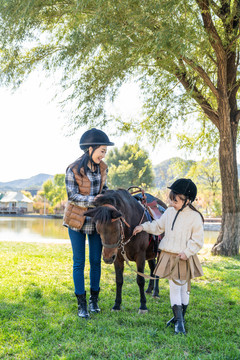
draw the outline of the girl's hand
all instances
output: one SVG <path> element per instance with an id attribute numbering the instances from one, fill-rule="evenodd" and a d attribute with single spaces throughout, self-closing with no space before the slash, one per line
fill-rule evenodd
<path id="1" fill-rule="evenodd" d="M 179 256 L 181 260 L 187 260 L 188 259 L 184 252 L 182 252 L 178 254 L 178 258 Z"/>
<path id="2" fill-rule="evenodd" d="M 139 225 L 135 227 L 133 231 L 133 234 L 134 236 L 138 233 L 142 231 L 143 231 L 143 229 L 142 225 Z"/>

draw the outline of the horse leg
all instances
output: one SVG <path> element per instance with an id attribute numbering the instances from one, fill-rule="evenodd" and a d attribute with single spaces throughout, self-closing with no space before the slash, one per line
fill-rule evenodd
<path id="1" fill-rule="evenodd" d="M 115 270 L 116 288 L 116 294 L 115 303 L 112 309 L 112 311 L 117 311 L 121 310 L 122 294 L 123 279 L 124 263 L 123 261 L 120 261 L 119 262 L 118 257 L 114 263 Z"/>
<path id="2" fill-rule="evenodd" d="M 148 311 L 146 304 L 146 298 L 144 290 L 145 282 L 145 278 L 142 276 L 138 274 L 137 277 L 137 283 L 139 287 L 140 297 L 140 307 L 138 313 L 140 314 L 147 313 Z M 136 263 L 138 272 L 144 273 L 145 261 L 145 259 L 137 259 Z"/>
<path id="3" fill-rule="evenodd" d="M 155 280 L 151 279 L 149 281 L 148 287 L 146 291 L 147 294 L 151 294 L 154 288 L 154 281 Z M 149 260 L 148 261 L 148 262 L 150 270 L 150 276 L 153 277 L 153 272 L 155 267 L 155 263 L 153 259 Z"/>
<path id="4" fill-rule="evenodd" d="M 150 275 L 151 277 L 155 277 L 155 279 L 150 279 L 148 289 L 147 288 L 146 293 L 152 293 L 152 291 L 153 289 L 153 294 L 151 295 L 155 298 L 159 298 L 159 277 L 154 275 L 153 273 L 156 265 L 156 260 L 154 259 L 150 259 L 152 260 L 148 260 L 148 262 L 150 270 Z M 150 289 L 151 291 L 147 291 Z"/>
<path id="5" fill-rule="evenodd" d="M 159 293 L 159 277 L 157 276 L 155 276 L 154 284 L 154 288 L 152 296 L 155 298 L 160 298 Z"/>

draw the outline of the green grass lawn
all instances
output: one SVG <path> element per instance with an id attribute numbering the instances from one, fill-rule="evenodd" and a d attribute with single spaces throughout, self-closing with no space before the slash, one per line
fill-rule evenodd
<path id="1" fill-rule="evenodd" d="M 169 289 L 167 280 L 160 280 L 160 299 L 147 298 L 149 314 L 138 315 L 139 299 L 138 287 L 135 280 L 136 276 L 127 266 L 125 270 L 122 312 L 111 312 L 115 297 L 115 275 L 113 266 L 103 264 L 102 271 L 100 301 L 101 313 L 88 320 L 77 318 L 77 303 L 74 293 L 72 277 L 72 254 L 70 245 L 13 243 L 9 242 L 0 242 L 0 256 L 1 260 L 0 275 L 0 359 L 110 359 L 114 360 L 125 359 L 177 359 L 214 359 L 240 359 L 240 258 L 212 257 L 206 249 L 202 252 L 201 259 L 205 276 L 192 282 L 190 302 L 186 316 L 187 336 L 173 336 L 173 328 L 166 328 L 165 324 L 172 316 L 169 299 Z M 87 262 L 86 273 L 86 282 L 87 296 L 89 296 L 89 288 L 88 275 L 89 267 Z"/>

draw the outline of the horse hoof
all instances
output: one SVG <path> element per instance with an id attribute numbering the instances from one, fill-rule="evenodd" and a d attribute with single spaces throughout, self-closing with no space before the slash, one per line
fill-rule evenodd
<path id="1" fill-rule="evenodd" d="M 152 297 L 156 299 L 159 299 L 161 297 L 157 294 L 153 294 Z"/>
<path id="2" fill-rule="evenodd" d="M 138 314 L 144 314 L 148 313 L 148 309 L 144 309 L 146 310 L 139 309 Z"/>
<path id="3" fill-rule="evenodd" d="M 120 311 L 120 309 L 121 311 L 120 306 L 118 306 L 114 305 L 111 310 L 112 311 Z"/>
<path id="4" fill-rule="evenodd" d="M 152 290 L 146 290 L 145 293 L 150 295 L 151 293 L 152 295 Z"/>

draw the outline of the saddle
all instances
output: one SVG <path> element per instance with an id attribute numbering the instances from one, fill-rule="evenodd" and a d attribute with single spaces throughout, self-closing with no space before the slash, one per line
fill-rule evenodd
<path id="1" fill-rule="evenodd" d="M 132 186 L 128 188 L 128 190 L 131 194 L 145 209 L 145 211 L 148 221 L 153 222 L 151 221 L 156 220 L 160 218 L 166 209 L 161 206 L 161 205 L 157 203 L 157 198 L 152 195 L 148 193 L 147 193 L 141 188 L 136 186 Z M 163 234 L 157 236 L 155 235 L 150 234 L 149 238 L 149 242 L 148 251 L 152 251 L 153 255 L 153 258 L 157 255 L 158 251 L 158 247 L 160 242 L 163 237 Z M 135 191 L 132 190 L 135 189 Z"/>

